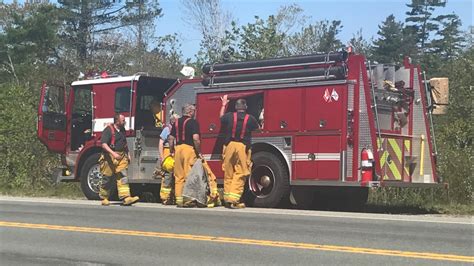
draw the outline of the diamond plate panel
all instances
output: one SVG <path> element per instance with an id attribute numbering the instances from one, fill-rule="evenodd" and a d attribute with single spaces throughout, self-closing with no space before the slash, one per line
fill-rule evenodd
<path id="1" fill-rule="evenodd" d="M 353 175 L 352 171 L 353 163 L 353 148 L 352 146 L 348 146 L 347 149 L 346 165 L 347 165 L 346 169 L 346 173 L 347 173 L 346 177 L 352 177 Z M 354 111 L 354 85 L 352 84 L 351 83 L 348 87 L 348 110 L 350 110 Z"/>
<path id="2" fill-rule="evenodd" d="M 360 102 L 359 109 L 359 141 L 358 154 L 361 154 L 362 149 L 366 147 L 370 148 L 374 151 L 372 147 L 370 131 L 369 117 L 367 105 L 365 96 L 366 94 L 362 75 L 361 71 L 359 78 L 359 88 L 360 92 L 359 95 L 360 99 L 359 104 Z M 359 170 L 357 174 L 359 182 L 361 178 Z M 360 165 L 360 156 L 358 159 L 357 165 Z M 366 88 L 369 89 L 371 88 Z"/>
<path id="3" fill-rule="evenodd" d="M 427 130 L 424 117 L 425 107 L 421 101 L 419 104 L 413 104 L 413 129 L 412 152 L 413 156 L 417 156 L 417 162 L 415 170 L 412 177 L 412 183 L 432 183 L 433 173 L 431 162 L 431 158 L 428 141 L 427 137 L 429 133 Z M 413 79 L 414 85 L 414 97 L 415 101 L 422 98 L 421 90 L 418 75 L 418 70 L 414 69 L 414 75 Z M 421 135 L 425 135 L 423 158 L 424 156 L 423 169 L 423 175 L 420 175 L 421 143 Z"/>
<path id="4" fill-rule="evenodd" d="M 168 118 L 173 112 L 181 116 L 182 114 L 182 108 L 185 104 L 189 103 L 191 104 L 195 104 L 196 92 L 197 91 L 193 88 L 199 84 L 195 83 L 186 83 L 180 88 L 170 97 L 168 99 L 166 103 L 167 117 Z M 171 104 L 171 101 L 174 101 L 174 104 Z"/>

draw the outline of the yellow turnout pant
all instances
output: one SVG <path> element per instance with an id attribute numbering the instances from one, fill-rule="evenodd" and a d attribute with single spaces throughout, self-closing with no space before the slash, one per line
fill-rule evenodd
<path id="1" fill-rule="evenodd" d="M 127 181 L 127 171 L 129 163 L 128 158 L 125 152 L 119 152 L 121 159 L 117 160 L 113 158 L 110 154 L 102 154 L 99 159 L 100 171 L 103 177 L 102 178 L 100 185 L 99 195 L 101 199 L 109 199 L 112 186 L 112 182 L 116 181 L 117 185 L 118 195 L 119 199 L 123 199 L 130 196 L 130 190 L 129 185 Z"/>
<path id="2" fill-rule="evenodd" d="M 160 197 L 162 201 L 162 202 L 166 201 L 170 199 L 170 195 L 172 191 L 172 189 L 173 181 L 172 183 L 173 173 L 167 173 L 162 176 L 160 193 Z M 164 148 L 163 153 L 161 156 L 161 160 L 165 160 L 163 159 L 170 155 L 170 151 L 169 148 Z"/>
<path id="3" fill-rule="evenodd" d="M 210 190 L 210 193 L 209 197 L 214 199 L 218 197 L 218 190 L 217 186 L 216 177 L 212 171 L 207 163 L 207 162 L 204 161 L 203 164 L 204 169 L 207 173 L 208 177 L 208 182 Z"/>
<path id="4" fill-rule="evenodd" d="M 236 203 L 240 202 L 241 197 L 244 191 L 246 177 L 250 175 L 250 162 L 251 154 L 250 148 L 247 152 L 245 144 L 240 142 L 232 141 L 224 148 L 223 155 L 224 186 L 224 198 L 225 202 L 232 203 Z"/>
<path id="5" fill-rule="evenodd" d="M 188 175 L 193 165 L 197 158 L 196 154 L 193 147 L 189 145 L 185 144 L 181 144 L 177 146 L 176 145 L 175 154 L 174 174 L 175 180 L 175 197 L 177 205 L 183 205 L 183 198 L 182 194 L 187 175 Z"/>

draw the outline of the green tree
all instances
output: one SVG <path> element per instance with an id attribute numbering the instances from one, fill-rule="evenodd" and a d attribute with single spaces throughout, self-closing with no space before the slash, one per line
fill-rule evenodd
<path id="1" fill-rule="evenodd" d="M 36 136 L 36 113 L 39 95 L 37 92 L 26 86 L 9 83 L 0 84 L 0 119 L 2 122 L 0 125 L 0 186 L 4 189 L 12 189 L 33 188 L 37 189 L 50 185 L 46 177 L 51 175 L 50 169 L 57 165 L 59 160 L 55 159 L 56 157 L 47 152 L 45 148 L 38 140 Z"/>
<path id="2" fill-rule="evenodd" d="M 265 20 L 264 20 L 255 15 L 255 22 L 242 26 L 241 30 L 239 34 L 240 40 L 238 47 L 240 53 L 245 60 L 262 59 L 282 56 L 284 49 L 284 44 L 285 34 L 278 31 L 278 24 L 275 16 L 271 15 Z"/>
<path id="3" fill-rule="evenodd" d="M 410 8 L 410 11 L 406 12 L 407 17 L 406 18 L 407 27 L 412 29 L 410 30 L 416 34 L 417 43 L 422 56 L 430 46 L 430 35 L 435 32 L 439 29 L 439 24 L 438 26 L 440 16 L 436 17 L 433 17 L 433 13 L 437 8 L 441 7 L 445 7 L 447 1 L 441 0 L 412 0 L 411 3 L 406 5 L 406 6 Z"/>
<path id="4" fill-rule="evenodd" d="M 450 194 L 451 200 L 457 203 L 468 204 L 473 204 L 474 174 L 474 88 L 474 78 L 472 74 L 474 71 L 474 48 L 472 45 L 455 60 L 451 60 L 442 66 L 444 70 L 443 73 L 449 77 L 450 83 L 450 101 L 447 114 L 439 117 L 435 117 L 436 133 L 439 150 L 438 163 L 438 167 L 440 174 L 450 185 Z"/>
<path id="5" fill-rule="evenodd" d="M 0 31 L 0 82 L 6 82 L 14 80 L 18 83 L 30 81 L 33 82 L 41 75 L 45 74 L 48 70 L 57 60 L 56 48 L 60 40 L 56 37 L 59 28 L 58 11 L 54 5 L 45 4 L 30 6 L 19 6 L 15 4 L 8 5 L 0 4 L 4 15 L 0 19 L 0 25 L 2 25 L 2 31 Z"/>
<path id="6" fill-rule="evenodd" d="M 458 16 L 453 14 L 438 16 L 435 20 L 439 22 L 442 26 L 436 33 L 439 38 L 433 40 L 431 44 L 432 49 L 432 53 L 435 54 L 443 60 L 448 60 L 453 58 L 457 56 L 461 52 L 463 47 L 465 43 L 465 39 L 460 28 L 462 24 Z"/>
<path id="7" fill-rule="evenodd" d="M 372 57 L 371 44 L 365 39 L 364 38 L 362 33 L 362 29 L 361 29 L 356 32 L 350 40 L 349 42 L 352 46 L 353 48 L 355 53 L 362 54 L 366 56 L 366 58 L 372 59 Z"/>
<path id="8" fill-rule="evenodd" d="M 138 27 L 138 47 L 142 48 L 145 44 L 143 34 L 143 30 L 146 25 L 151 25 L 155 18 L 161 16 L 162 11 L 157 1 L 148 0 L 131 1 L 117 1 L 107 0 L 103 1 L 83 0 L 59 0 L 58 2 L 62 11 L 62 19 L 65 25 L 61 35 L 65 45 L 65 51 L 70 52 L 68 48 L 72 48 L 75 52 L 80 65 L 84 67 L 88 64 L 90 64 L 90 60 L 98 49 L 107 49 L 107 43 L 99 43 L 101 39 L 97 36 L 104 33 L 110 33 L 123 28 Z"/>
<path id="9" fill-rule="evenodd" d="M 403 44 L 403 23 L 396 21 L 395 17 L 392 13 L 385 20 L 382 25 L 379 25 L 378 38 L 374 41 L 373 46 L 373 60 L 383 63 L 401 62 L 404 56 L 401 52 L 401 48 Z"/>
<path id="10" fill-rule="evenodd" d="M 336 37 L 342 29 L 341 21 L 331 21 L 326 20 L 322 21 L 316 22 L 303 27 L 300 31 L 293 33 L 288 39 L 287 49 L 291 55 L 296 55 L 327 52 L 335 51 L 341 49 L 343 46 L 342 41 Z"/>

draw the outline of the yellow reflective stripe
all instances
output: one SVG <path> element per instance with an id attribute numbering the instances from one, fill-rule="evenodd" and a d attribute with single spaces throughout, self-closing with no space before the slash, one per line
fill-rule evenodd
<path id="1" fill-rule="evenodd" d="M 232 193 L 228 193 L 228 195 L 227 196 L 232 198 L 239 199 L 240 199 L 241 195 Z"/>
<path id="2" fill-rule="evenodd" d="M 388 165 L 396 180 L 401 180 L 401 175 L 398 169 L 395 164 L 396 163 L 389 163 Z"/>
<path id="3" fill-rule="evenodd" d="M 410 152 L 411 141 L 409 140 L 404 140 L 404 145 L 407 152 Z"/>
<path id="4" fill-rule="evenodd" d="M 384 151 L 380 159 L 380 164 L 382 168 L 385 164 L 388 156 L 388 152 L 386 151 Z"/>
<path id="5" fill-rule="evenodd" d="M 378 138 L 377 139 L 377 145 L 379 150 L 382 145 L 382 139 Z"/>
<path id="6" fill-rule="evenodd" d="M 395 153 L 395 154 L 397 157 L 399 162 L 403 161 L 402 160 L 402 152 L 396 140 L 394 139 L 388 139 L 388 141 L 392 148 Z"/>
<path id="7" fill-rule="evenodd" d="M 169 192 L 173 189 L 169 188 L 161 188 L 161 191 L 164 192 Z"/>

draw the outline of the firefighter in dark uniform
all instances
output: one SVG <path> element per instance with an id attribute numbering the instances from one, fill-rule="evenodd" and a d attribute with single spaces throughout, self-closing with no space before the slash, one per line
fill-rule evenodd
<path id="1" fill-rule="evenodd" d="M 221 98 L 222 102 L 222 106 L 220 110 L 221 126 L 225 133 L 225 139 L 223 153 L 224 189 L 224 196 L 225 206 L 229 208 L 245 208 L 245 204 L 240 200 L 244 191 L 245 179 L 250 175 L 251 153 L 251 132 L 259 128 L 258 122 L 253 116 L 246 113 L 247 107 L 245 99 L 238 99 L 235 104 L 235 108 L 236 112 L 231 112 L 224 114 L 228 101 L 226 94 Z"/>
<path id="2" fill-rule="evenodd" d="M 202 158 L 201 152 L 199 126 L 198 122 L 194 119 L 195 113 L 195 105 L 188 104 L 183 107 L 183 116 L 177 120 L 172 127 L 171 132 L 168 138 L 168 142 L 170 146 L 170 151 L 175 160 L 174 168 L 175 186 L 175 199 L 177 207 L 187 207 L 191 202 L 183 202 L 183 198 L 182 194 L 187 175 L 188 175 L 194 163 L 198 157 Z"/>
<path id="3" fill-rule="evenodd" d="M 139 197 L 131 197 L 130 190 L 128 182 L 127 171 L 130 159 L 129 153 L 126 141 L 125 130 L 125 117 L 120 114 L 115 114 L 114 119 L 114 124 L 108 125 L 102 133 L 101 139 L 103 151 L 99 159 L 100 171 L 103 177 L 101 181 L 99 194 L 102 201 L 102 205 L 106 206 L 110 205 L 109 198 L 112 185 L 115 180 L 117 185 L 119 199 L 121 199 L 124 205 L 131 205 L 139 200 Z"/>

